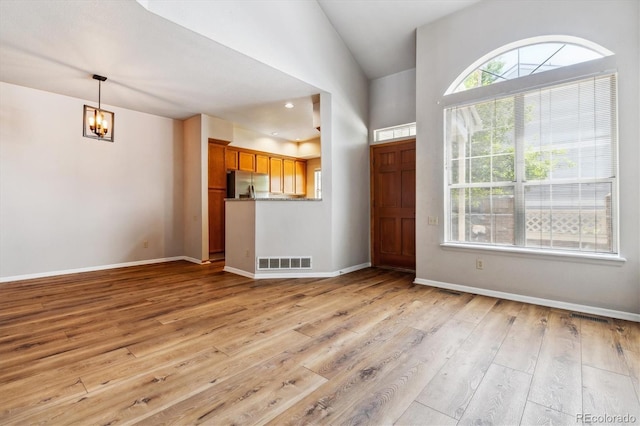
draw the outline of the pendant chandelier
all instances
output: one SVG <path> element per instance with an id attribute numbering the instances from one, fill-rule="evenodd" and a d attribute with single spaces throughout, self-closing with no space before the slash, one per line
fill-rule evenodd
<path id="1" fill-rule="evenodd" d="M 83 136 L 90 138 L 98 139 L 113 142 L 114 113 L 101 109 L 101 83 L 107 80 L 106 77 L 94 74 L 93 79 L 98 80 L 99 85 L 98 104 L 98 108 L 92 107 L 88 105 L 84 105 L 83 130 Z"/>

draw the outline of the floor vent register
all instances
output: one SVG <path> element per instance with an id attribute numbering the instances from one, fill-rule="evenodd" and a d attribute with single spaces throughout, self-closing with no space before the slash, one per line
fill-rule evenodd
<path id="1" fill-rule="evenodd" d="M 257 257 L 257 270 L 289 270 L 312 269 L 312 257 L 303 257 L 298 256 L 294 257 Z"/>

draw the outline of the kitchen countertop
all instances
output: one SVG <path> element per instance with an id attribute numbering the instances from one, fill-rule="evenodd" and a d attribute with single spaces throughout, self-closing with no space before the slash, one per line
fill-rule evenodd
<path id="1" fill-rule="evenodd" d="M 266 201 L 322 201 L 322 199 L 310 198 L 279 198 L 273 197 L 275 198 L 225 198 L 225 201 L 257 201 L 261 202 Z"/>

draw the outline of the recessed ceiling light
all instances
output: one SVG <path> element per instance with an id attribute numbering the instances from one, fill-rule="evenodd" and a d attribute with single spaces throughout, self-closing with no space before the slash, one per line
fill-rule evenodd
<path id="1" fill-rule="evenodd" d="M 272 132 L 271 135 L 276 136 L 278 135 L 278 132 Z"/>
<path id="2" fill-rule="evenodd" d="M 284 105 L 286 109 L 287 108 L 290 109 L 294 107 L 294 104 L 290 102 L 288 102 Z"/>

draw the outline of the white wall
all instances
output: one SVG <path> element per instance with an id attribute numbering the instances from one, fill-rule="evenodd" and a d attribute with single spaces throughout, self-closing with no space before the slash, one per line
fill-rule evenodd
<path id="1" fill-rule="evenodd" d="M 234 133 L 233 124 L 221 119 L 203 114 L 199 114 L 184 121 L 184 213 L 185 218 L 184 225 L 184 239 L 185 255 L 193 261 L 205 261 L 209 259 L 208 189 L 208 138 L 226 141 L 231 141 Z"/>
<path id="2" fill-rule="evenodd" d="M 208 235 L 204 233 L 205 217 L 202 213 L 203 202 L 202 204 L 203 194 L 207 192 L 207 187 L 203 184 L 201 164 L 203 160 L 202 145 L 202 115 L 197 115 L 184 121 L 184 201 L 184 255 L 194 260 L 204 260 L 202 248 L 205 234 L 208 242 Z"/>
<path id="3" fill-rule="evenodd" d="M 318 209 L 318 228 L 322 230 L 322 239 L 313 244 L 322 247 L 322 255 L 331 258 L 328 270 L 333 271 L 369 262 L 369 188 L 367 124 L 367 79 L 317 3 L 312 1 L 255 1 L 229 2 L 169 1 L 149 0 L 141 3 L 149 10 L 316 87 L 321 91 L 321 108 L 322 130 L 321 139 L 325 197 L 312 208 Z M 313 240 L 306 228 L 291 233 L 291 239 L 306 241 Z M 287 243 L 269 249 L 275 256 L 286 250 Z M 294 211 L 277 213 L 292 214 L 291 223 L 295 222 Z"/>
<path id="4" fill-rule="evenodd" d="M 311 158 L 317 158 L 321 156 L 321 144 L 320 137 L 310 140 L 298 142 L 298 150 L 297 157 L 310 159 Z"/>
<path id="5" fill-rule="evenodd" d="M 417 33 L 417 160 L 419 166 L 417 172 L 417 279 L 437 281 L 640 314 L 640 220 L 640 200 L 637 188 L 640 182 L 638 162 L 640 145 L 639 110 L 640 41 L 638 20 L 640 3 L 636 1 L 499 1 L 484 1 L 419 29 Z M 451 82 L 470 64 L 480 57 L 505 44 L 534 36 L 560 34 L 581 37 L 601 45 L 615 52 L 619 79 L 619 105 L 620 203 L 621 255 L 627 259 L 625 263 L 586 261 L 518 254 L 508 255 L 488 251 L 444 249 L 439 245 L 444 238 L 442 226 L 427 226 L 427 216 L 443 216 L 443 148 L 442 109 L 437 103 Z M 484 261 L 484 271 L 475 270 L 475 260 L 480 255 Z"/>
<path id="6" fill-rule="evenodd" d="M 235 125 L 234 128 L 232 143 L 229 145 L 232 146 L 277 154 L 294 157 L 298 157 L 298 144 L 284 139 L 266 135 L 247 129 Z"/>
<path id="7" fill-rule="evenodd" d="M 115 112 L 115 142 L 111 143 L 82 137 L 82 107 L 87 101 L 0 82 L 0 277 L 11 277 L 178 256 L 183 254 L 182 224 L 183 220 L 182 196 L 183 180 L 182 122 L 106 105 L 105 108 Z M 144 248 L 144 241 L 148 241 L 148 248 Z"/>
<path id="8" fill-rule="evenodd" d="M 229 201 L 225 203 L 225 267 L 231 268 L 249 273 L 254 274 L 256 270 L 256 205 L 257 203 L 253 201 Z"/>
<path id="9" fill-rule="evenodd" d="M 416 120 L 416 70 L 415 68 L 370 81 L 369 86 L 369 118 L 370 138 L 373 142 L 373 131 L 377 129 L 415 122 Z"/>

